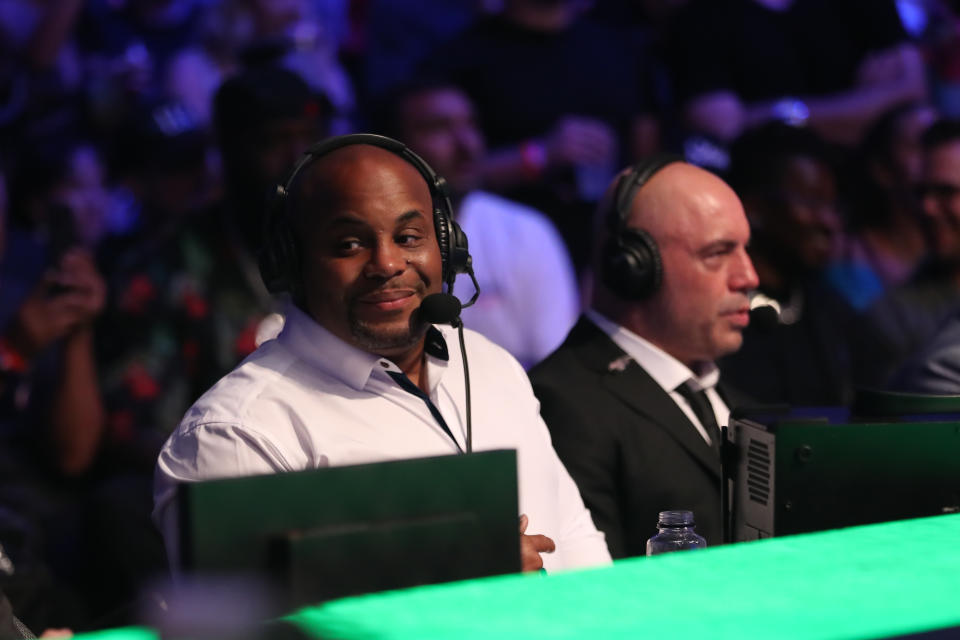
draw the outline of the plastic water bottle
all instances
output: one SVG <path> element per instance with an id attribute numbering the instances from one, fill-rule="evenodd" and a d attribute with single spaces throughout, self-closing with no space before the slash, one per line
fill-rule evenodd
<path id="1" fill-rule="evenodd" d="M 659 515 L 658 528 L 659 532 L 648 540 L 646 546 L 646 555 L 650 556 L 673 551 L 692 550 L 706 548 L 706 539 L 694 532 L 694 515 L 692 511 L 661 511 Z"/>

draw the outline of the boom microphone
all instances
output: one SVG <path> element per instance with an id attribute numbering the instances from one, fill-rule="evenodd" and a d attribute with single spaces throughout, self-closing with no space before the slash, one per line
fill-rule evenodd
<path id="1" fill-rule="evenodd" d="M 770 305 L 761 305 L 750 309 L 749 313 L 750 323 L 758 330 L 762 332 L 768 332 L 777 327 L 780 322 L 778 310 Z"/>
<path id="2" fill-rule="evenodd" d="M 750 306 L 749 315 L 750 323 L 755 329 L 765 333 L 773 330 L 781 323 L 780 312 L 780 305 L 776 300 L 758 292 L 754 292 L 751 296 L 749 306 Z"/>
<path id="3" fill-rule="evenodd" d="M 455 326 L 459 325 L 459 318 L 462 307 L 460 300 L 453 295 L 442 293 L 437 293 L 426 296 L 423 300 L 420 307 L 420 314 L 421 320 L 433 324 L 449 324 Z"/>

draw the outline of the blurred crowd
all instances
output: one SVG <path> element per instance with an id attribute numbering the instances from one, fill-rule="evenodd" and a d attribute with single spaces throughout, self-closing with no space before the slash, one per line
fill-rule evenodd
<path id="1" fill-rule="evenodd" d="M 594 208 L 617 169 L 651 153 L 673 151 L 727 179 L 743 202 L 753 233 L 750 251 L 761 282 L 753 300 L 777 314 L 748 328 L 743 348 L 722 364 L 725 378 L 759 402 L 812 406 L 848 405 L 857 386 L 911 385 L 909 372 L 960 303 L 960 2 L 939 0 L 0 0 L 0 586 L 28 627 L 98 628 L 131 622 L 143 607 L 160 606 L 143 587 L 167 566 L 159 536 L 150 521 L 152 475 L 159 448 L 191 402 L 282 326 L 283 317 L 258 276 L 257 261 L 266 197 L 310 144 L 330 135 L 367 130 L 402 139 L 446 178 L 471 248 L 482 295 L 463 317 L 531 367 L 561 343 L 589 295 Z M 473 285 L 457 283 L 465 300 Z"/>

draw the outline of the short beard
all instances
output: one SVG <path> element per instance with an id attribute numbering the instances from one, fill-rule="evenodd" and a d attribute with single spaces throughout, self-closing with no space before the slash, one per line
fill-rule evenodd
<path id="1" fill-rule="evenodd" d="M 380 329 L 358 319 L 351 311 L 348 315 L 348 320 L 351 333 L 357 347 L 369 352 L 384 355 L 406 351 L 417 346 L 424 337 L 428 328 L 427 324 L 419 321 L 419 313 L 415 311 L 411 316 L 409 326 L 402 329 Z"/>

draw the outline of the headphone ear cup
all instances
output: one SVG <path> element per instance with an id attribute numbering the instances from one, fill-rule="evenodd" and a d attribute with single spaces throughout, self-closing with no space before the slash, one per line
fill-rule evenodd
<path id="1" fill-rule="evenodd" d="M 472 269 L 472 261 L 469 253 L 467 236 L 458 223 L 451 218 L 450 221 L 450 244 L 448 257 L 450 269 L 453 277 L 461 273 L 469 273 Z"/>
<path id="2" fill-rule="evenodd" d="M 292 291 L 299 276 L 296 271 L 299 267 L 298 257 L 295 240 L 286 215 L 286 191 L 283 186 L 277 185 L 268 203 L 265 224 L 264 244 L 258 257 L 258 264 L 261 277 L 269 293 L 280 293 Z"/>
<path id="3" fill-rule="evenodd" d="M 663 271 L 661 256 L 655 241 L 645 230 L 633 228 L 625 228 L 610 238 L 604 248 L 601 276 L 605 285 L 618 296 L 627 300 L 642 300 L 653 294 L 659 287 L 662 281 Z"/>
<path id="4" fill-rule="evenodd" d="M 434 210 L 434 220 L 437 239 L 441 254 L 443 273 L 443 281 L 451 285 L 458 274 L 470 272 L 471 266 L 471 259 L 469 254 L 467 237 L 459 225 L 441 206 Z"/>
<path id="5" fill-rule="evenodd" d="M 434 208 L 434 224 L 435 232 L 440 252 L 442 264 L 442 280 L 448 284 L 455 275 L 451 275 L 450 254 L 451 231 L 447 216 L 444 214 L 443 210 L 439 208 Z"/>

